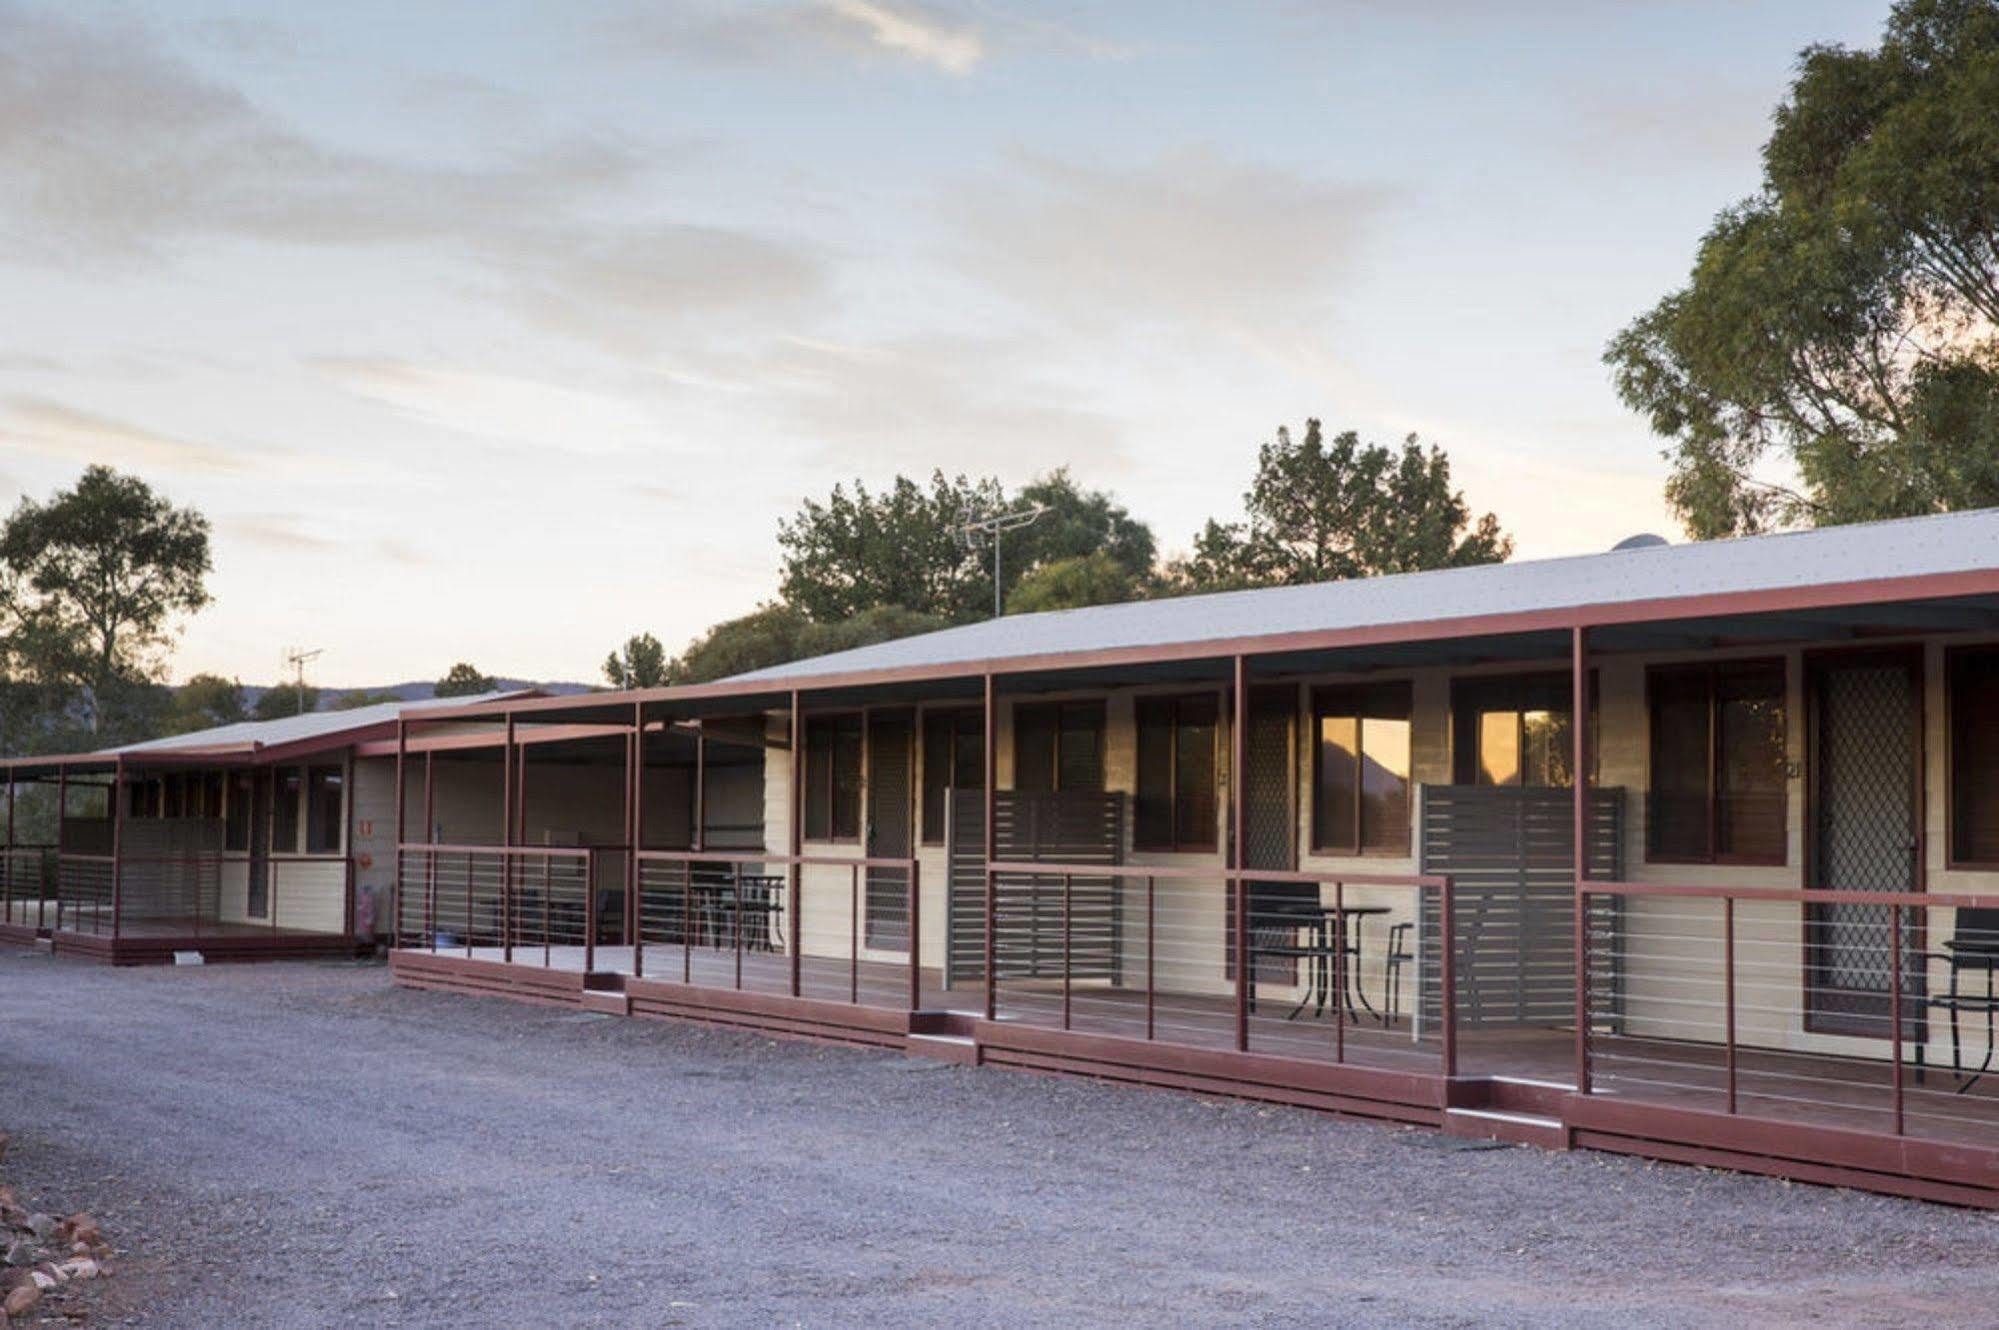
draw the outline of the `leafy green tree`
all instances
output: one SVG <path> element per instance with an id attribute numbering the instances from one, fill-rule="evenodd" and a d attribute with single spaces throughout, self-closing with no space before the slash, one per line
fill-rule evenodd
<path id="1" fill-rule="evenodd" d="M 669 682 L 676 684 L 705 682 L 798 659 L 806 654 L 803 644 L 810 622 L 803 612 L 790 605 L 769 602 L 748 614 L 715 624 L 692 642 L 669 666 Z"/>
<path id="2" fill-rule="evenodd" d="M 163 727 L 167 734 L 183 734 L 239 722 L 249 718 L 241 682 L 211 673 L 198 673 L 188 679 L 176 689 Z"/>
<path id="3" fill-rule="evenodd" d="M 1399 449 L 1363 444 L 1352 430 L 1325 441 L 1318 420 L 1309 420 L 1302 438 L 1294 440 L 1286 427 L 1259 449 L 1257 472 L 1244 500 L 1246 521 L 1226 524 L 1211 520 L 1197 537 L 1192 554 L 1172 571 L 1178 589 L 1200 591 L 1315 582 L 1504 561 L 1513 546 L 1491 513 L 1474 520 L 1461 494 L 1451 488 L 1448 458 L 1435 445 L 1425 449 L 1412 434 Z"/>
<path id="4" fill-rule="evenodd" d="M 1620 332 L 1604 353 L 1621 397 L 1671 443 L 1667 497 L 1695 536 L 1705 538 L 1800 523 L 1826 524 L 1999 504 L 1999 132 L 1999 7 L 1990 0 L 1905 0 L 1894 7 L 1877 51 L 1809 46 L 1763 150 L 1763 184 L 1755 195 L 1723 211 L 1700 245 L 1690 280 Z"/>
<path id="5" fill-rule="evenodd" d="M 1085 555 L 1062 558 L 1036 566 L 1016 583 L 1007 600 L 1008 614 L 1040 612 L 1122 602 L 1140 598 L 1144 585 L 1110 551 L 1100 549 Z"/>
<path id="6" fill-rule="evenodd" d="M 1031 481 L 1011 497 L 996 479 L 969 480 L 934 472 L 927 487 L 899 475 L 885 491 L 873 492 L 861 483 L 836 487 L 826 503 L 807 501 L 795 517 L 781 526 L 779 539 L 784 558 L 781 598 L 815 622 L 831 624 L 880 606 L 892 606 L 958 623 L 988 616 L 992 602 L 992 558 L 986 549 L 967 546 L 961 529 L 967 517 L 1038 506 L 1046 510 L 1033 524 L 1005 535 L 1001 572 L 1004 591 L 1043 564 L 1105 552 L 1137 582 L 1150 576 L 1157 547 L 1152 531 L 1107 493 L 1080 488 L 1064 468 Z"/>
<path id="7" fill-rule="evenodd" d="M 968 511 L 992 512 L 1004 499 L 998 482 L 949 478 L 935 471 L 927 487 L 898 475 L 886 490 L 872 493 L 862 482 L 836 486 L 825 504 L 808 499 L 794 518 L 781 524 L 778 538 L 783 558 L 780 589 L 783 600 L 816 622 L 836 622 L 880 605 L 892 605 L 957 621 L 976 617 L 991 595 L 978 553 L 966 546 L 958 529 Z"/>
<path id="8" fill-rule="evenodd" d="M 793 606 L 768 603 L 750 614 L 717 624 L 688 646 L 669 666 L 669 683 L 678 684 L 706 682 L 750 671 L 948 627 L 946 620 L 895 606 L 877 606 L 844 620 L 825 624 L 814 623 Z"/>
<path id="9" fill-rule="evenodd" d="M 330 704 L 330 710 L 348 711 L 371 706 L 384 705 L 404 701 L 396 693 L 384 690 L 377 691 L 358 689 L 340 693 Z"/>
<path id="10" fill-rule="evenodd" d="M 621 648 L 608 656 L 603 666 L 603 674 L 612 687 L 619 689 L 642 689 L 659 687 L 667 683 L 669 662 L 662 644 L 651 633 L 641 633 L 628 638 Z"/>
<path id="11" fill-rule="evenodd" d="M 259 696 L 252 709 L 252 716 L 258 720 L 273 720 L 312 712 L 318 709 L 321 696 L 320 689 L 311 685 L 301 685 L 295 682 L 285 682 L 267 689 Z"/>
<path id="12" fill-rule="evenodd" d="M 81 689 L 90 728 L 106 740 L 117 737 L 106 723 L 116 711 L 132 718 L 149 709 L 157 716 L 157 695 L 143 689 L 163 675 L 165 650 L 173 617 L 200 609 L 209 602 L 205 579 L 212 568 L 208 519 L 192 509 L 178 508 L 139 479 L 96 464 L 85 469 L 73 489 L 55 492 L 45 504 L 23 497 L 0 533 L 0 559 L 9 567 L 17 612 L 31 628 L 44 671 L 67 676 Z"/>
<path id="13" fill-rule="evenodd" d="M 492 692 L 495 688 L 495 679 L 480 672 L 471 663 L 457 662 L 447 672 L 434 686 L 434 696 L 440 698 L 462 697 Z"/>
<path id="14" fill-rule="evenodd" d="M 1017 570 L 1009 578 L 1009 609 L 1017 587 L 1036 570 L 1052 563 L 1102 554 L 1124 571 L 1134 586 L 1152 574 L 1157 551 L 1154 533 L 1106 491 L 1082 490 L 1064 467 L 1028 483 L 1006 504 L 1010 510 L 1037 505 L 1046 511 L 1030 525 L 1006 536 L 1005 562 Z"/>

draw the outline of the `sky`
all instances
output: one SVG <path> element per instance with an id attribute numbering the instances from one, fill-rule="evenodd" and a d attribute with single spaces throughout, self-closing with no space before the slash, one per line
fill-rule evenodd
<path id="1" fill-rule="evenodd" d="M 1260 441 L 1311 416 L 1386 443 L 1413 431 L 1446 449 L 1469 504 L 1498 515 L 1524 558 L 1601 550 L 1641 529 L 1681 536 L 1662 499 L 1661 443 L 1617 401 L 1600 353 L 1616 330 L 1679 284 L 1714 213 L 1757 187 L 1759 148 L 1803 46 L 1876 42 L 1887 4 L 1418 0 L 1131 4 L 780 0 L 763 3 L 109 3 L 0 1 L 0 505 L 65 487 L 91 461 L 133 472 L 214 522 L 213 604 L 183 625 L 172 670 L 274 680 L 287 647 L 318 647 L 317 681 L 338 687 L 437 677 L 457 659 L 509 677 L 590 680 L 613 645 L 648 630 L 671 648 L 776 594 L 778 522 L 838 482 L 941 470 L 1022 483 L 1055 466 L 1118 496 L 1175 552 L 1211 517 L 1236 517 Z"/>

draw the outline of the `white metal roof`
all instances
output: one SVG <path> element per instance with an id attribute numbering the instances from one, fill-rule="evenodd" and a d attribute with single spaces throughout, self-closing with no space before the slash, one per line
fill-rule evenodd
<path id="1" fill-rule="evenodd" d="M 244 721 L 106 750 L 110 753 L 152 753 L 181 750 L 253 750 L 319 739 L 329 740 L 329 746 L 344 733 L 363 730 L 396 720 L 403 711 L 431 703 L 431 698 L 380 703 L 346 710 L 317 711 L 265 721 Z M 514 689 L 449 699 L 453 703 L 478 704 L 532 695 L 533 690 Z"/>
<path id="2" fill-rule="evenodd" d="M 1999 569 L 1999 508 L 1679 545 L 1653 545 L 1601 553 L 1296 586 L 1211 594 L 1006 617 L 753 671 L 723 682 L 790 681 L 879 670 L 904 670 L 1010 659 L 1536 612 L 1694 596 L 1724 595 Z"/>

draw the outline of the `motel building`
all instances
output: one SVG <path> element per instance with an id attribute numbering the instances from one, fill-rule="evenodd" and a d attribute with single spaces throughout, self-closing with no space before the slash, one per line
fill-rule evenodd
<path id="1" fill-rule="evenodd" d="M 397 983 L 1276 1102 L 1554 1148 L 1595 1148 L 1980 1206 L 1999 1206 L 1999 510 L 1723 541 L 1008 617 L 690 686 L 557 697 L 520 693 L 241 725 L 110 752 L 0 761 L 8 797 L 0 939 L 115 963 L 340 954 L 384 944 Z"/>

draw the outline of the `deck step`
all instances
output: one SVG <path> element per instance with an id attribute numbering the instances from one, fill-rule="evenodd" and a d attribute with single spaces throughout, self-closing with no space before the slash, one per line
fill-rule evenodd
<path id="1" fill-rule="evenodd" d="M 1447 1134 L 1467 1138 L 1496 1140 L 1560 1150 L 1569 1148 L 1568 1131 L 1559 1119 L 1538 1114 L 1487 1108 L 1452 1108 L 1445 1111 L 1443 1129 Z"/>
<path id="2" fill-rule="evenodd" d="M 580 1006 L 585 1010 L 623 1016 L 630 1014 L 629 999 L 625 993 L 618 991 L 586 990 L 581 993 Z"/>
<path id="3" fill-rule="evenodd" d="M 979 1065 L 979 1052 L 977 1042 L 968 1036 L 939 1034 L 910 1034 L 904 1047 L 911 1056 L 921 1056 L 964 1065 Z"/>

